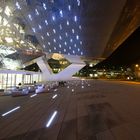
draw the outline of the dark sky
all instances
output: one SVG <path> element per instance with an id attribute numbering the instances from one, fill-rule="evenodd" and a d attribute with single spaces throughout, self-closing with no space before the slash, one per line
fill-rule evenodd
<path id="1" fill-rule="evenodd" d="M 138 62 L 136 61 L 140 60 L 140 27 L 136 29 L 127 39 L 124 43 L 122 43 L 114 53 L 104 61 L 97 66 L 107 65 L 112 66 L 112 65 L 117 66 L 128 66 L 132 64 Z"/>

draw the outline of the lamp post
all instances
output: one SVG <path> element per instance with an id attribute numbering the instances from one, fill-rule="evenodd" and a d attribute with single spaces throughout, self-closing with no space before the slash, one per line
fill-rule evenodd
<path id="1" fill-rule="evenodd" d="M 139 64 L 135 64 L 135 70 L 136 80 L 140 79 L 139 78 L 139 71 L 140 67 Z"/>

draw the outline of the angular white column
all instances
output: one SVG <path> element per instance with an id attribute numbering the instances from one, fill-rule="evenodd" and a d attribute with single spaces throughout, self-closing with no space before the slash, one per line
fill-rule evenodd
<path id="1" fill-rule="evenodd" d="M 71 80 L 73 79 L 72 76 L 86 65 L 79 56 L 74 56 L 64 55 L 64 56 L 71 64 L 63 70 L 57 74 L 53 74 L 51 69 L 47 62 L 44 61 L 42 57 L 41 57 L 37 59 L 36 60 L 37 63 L 42 72 L 43 76 L 43 80 L 46 81 L 56 81 Z"/>

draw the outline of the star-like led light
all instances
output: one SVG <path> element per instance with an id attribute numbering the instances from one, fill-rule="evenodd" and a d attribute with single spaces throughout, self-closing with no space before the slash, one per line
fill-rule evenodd
<path id="1" fill-rule="evenodd" d="M 74 21 L 77 22 L 77 16 L 74 16 Z"/>
<path id="2" fill-rule="evenodd" d="M 45 24 L 48 25 L 48 21 L 46 20 L 45 19 Z"/>
<path id="3" fill-rule="evenodd" d="M 32 20 L 32 16 L 29 14 L 28 16 L 30 20 Z"/>
<path id="4" fill-rule="evenodd" d="M 39 15 L 39 13 L 37 9 L 35 9 L 36 16 L 37 15 Z"/>
<path id="5" fill-rule="evenodd" d="M 21 11 L 21 7 L 17 1 L 16 4 L 17 9 L 20 9 Z"/>
<path id="6" fill-rule="evenodd" d="M 45 2 L 44 4 L 43 2 L 43 7 L 46 11 L 47 9 Z"/>
<path id="7" fill-rule="evenodd" d="M 63 11 L 61 9 L 60 11 L 59 14 L 60 12 L 60 17 L 63 17 Z"/>
<path id="8" fill-rule="evenodd" d="M 71 9 L 71 5 L 68 5 L 69 12 Z"/>

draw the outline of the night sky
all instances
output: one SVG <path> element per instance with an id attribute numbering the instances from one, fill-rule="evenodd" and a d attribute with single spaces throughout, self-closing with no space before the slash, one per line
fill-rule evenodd
<path id="1" fill-rule="evenodd" d="M 133 64 L 133 63 L 137 63 L 140 59 L 140 27 L 138 28 L 128 37 L 126 41 L 122 43 L 114 53 L 104 61 L 97 65 L 99 67 L 104 65 L 109 66 L 129 66 Z"/>

